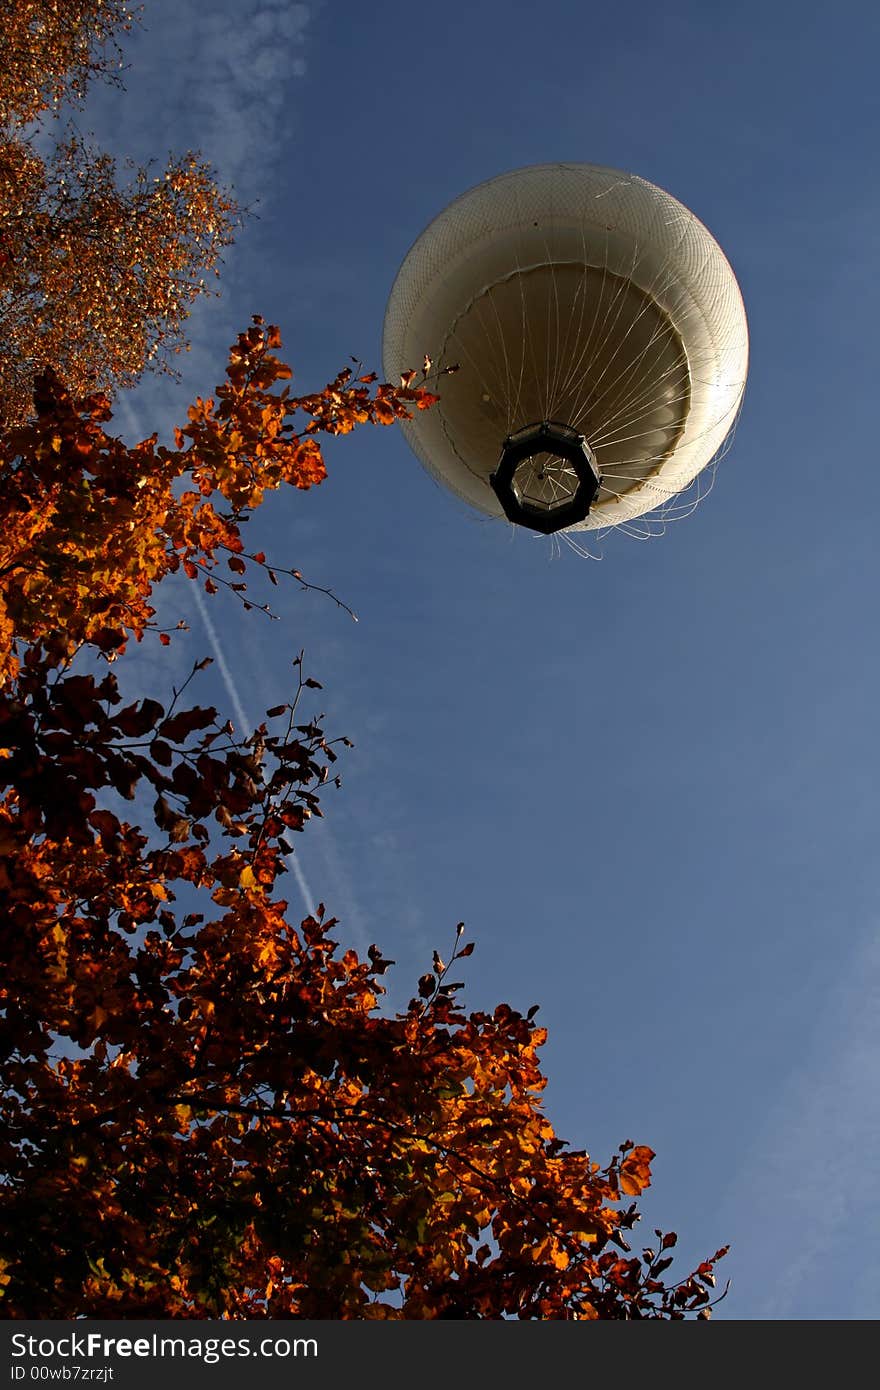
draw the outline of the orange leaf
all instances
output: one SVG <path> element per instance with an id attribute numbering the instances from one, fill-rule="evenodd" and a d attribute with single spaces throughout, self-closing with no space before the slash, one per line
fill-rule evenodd
<path id="1" fill-rule="evenodd" d="M 650 1162 L 655 1156 L 654 1152 L 647 1146 L 636 1146 L 627 1156 L 622 1163 L 620 1169 L 620 1189 L 626 1196 L 637 1196 L 651 1184 Z"/>

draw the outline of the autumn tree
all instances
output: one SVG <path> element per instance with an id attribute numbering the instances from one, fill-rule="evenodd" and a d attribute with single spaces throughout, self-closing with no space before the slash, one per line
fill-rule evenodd
<path id="1" fill-rule="evenodd" d="M 240 215 L 232 196 L 218 187 L 210 166 L 192 152 L 170 158 L 165 167 L 129 167 L 121 180 L 115 161 L 66 126 L 56 135 L 57 120 L 52 122 L 53 144 L 48 154 L 33 138 L 33 122 L 57 113 L 63 102 L 77 103 L 93 77 L 118 78 L 119 60 L 112 47 L 113 35 L 129 28 L 135 14 L 122 0 L 0 0 L 0 423 L 9 426 L 27 417 L 36 376 L 49 365 L 60 372 L 75 394 L 133 384 L 147 366 L 168 370 L 186 343 L 183 327 L 193 301 L 204 292 Z"/>
<path id="2" fill-rule="evenodd" d="M 122 54 L 116 39 L 119 34 L 129 32 L 140 8 L 131 6 L 123 0 L 0 0 L 0 125 L 21 130 L 47 113 L 57 110 L 65 101 L 81 104 L 90 81 L 97 77 L 116 82 L 122 67 Z"/>
<path id="3" fill-rule="evenodd" d="M 290 396 L 277 331 L 257 321 L 233 348 L 225 384 L 193 405 L 170 450 L 151 438 L 130 449 L 107 431 L 111 405 L 99 394 L 78 402 L 51 372 L 38 377 L 33 419 L 4 435 L 0 457 L 0 575 L 3 584 L 0 846 L 0 1059 L 2 1076 L 0 1285 L 7 1317 L 625 1318 L 708 1316 L 717 1254 L 679 1282 L 667 1279 L 675 1235 L 660 1233 L 637 1255 L 628 1246 L 638 1196 L 650 1182 L 651 1149 L 626 1142 L 605 1168 L 558 1139 L 541 1105 L 540 1026 L 506 1004 L 489 1013 L 466 1013 L 454 973 L 473 947 L 458 928 L 445 959 L 436 953 L 405 1012 L 381 1010 L 382 976 L 392 963 L 373 945 L 364 960 L 337 945 L 336 923 L 322 912 L 294 923 L 278 890 L 294 837 L 315 813 L 340 751 L 306 703 L 316 684 L 295 660 L 291 697 L 245 738 L 212 708 L 186 705 L 182 690 L 123 703 L 112 666 L 135 640 L 169 644 L 151 600 L 156 583 L 179 571 L 209 594 L 256 605 L 249 583 L 279 572 L 242 540 L 246 516 L 282 483 L 306 490 L 325 476 L 319 438 L 368 423 L 387 424 L 434 401 L 411 373 L 397 387 L 345 373 L 315 396 Z M 119 810 L 149 793 L 152 809 L 137 825 Z"/>

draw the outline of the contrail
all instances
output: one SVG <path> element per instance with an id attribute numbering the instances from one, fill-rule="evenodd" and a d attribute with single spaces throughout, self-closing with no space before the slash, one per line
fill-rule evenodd
<path id="1" fill-rule="evenodd" d="M 219 637 L 197 583 L 191 583 L 191 591 L 194 595 L 198 611 L 206 632 L 239 727 L 246 738 L 254 727 L 247 717 L 241 697 L 224 654 Z M 315 900 L 306 879 L 297 854 L 293 853 L 286 857 L 286 862 L 293 874 L 300 892 L 307 914 L 314 916 L 316 912 Z M 141 438 L 140 426 L 135 413 L 129 401 L 121 396 L 116 403 L 124 408 L 129 424 L 137 439 Z"/>
<path id="2" fill-rule="evenodd" d="M 197 583 L 193 583 L 192 588 L 198 610 L 213 650 L 226 689 L 233 706 L 239 726 L 246 737 L 252 730 L 253 726 L 246 716 L 239 692 L 225 658 L 220 640 Z M 286 861 L 296 880 L 308 915 L 315 915 L 315 901 L 305 877 L 297 854 L 289 854 Z"/>
<path id="3" fill-rule="evenodd" d="M 192 590 L 200 616 L 213 649 L 223 681 L 232 704 L 239 728 L 244 731 L 245 737 L 252 731 L 252 725 L 246 716 L 240 696 L 225 658 L 215 627 L 207 609 L 207 606 L 197 583 L 193 583 Z"/>

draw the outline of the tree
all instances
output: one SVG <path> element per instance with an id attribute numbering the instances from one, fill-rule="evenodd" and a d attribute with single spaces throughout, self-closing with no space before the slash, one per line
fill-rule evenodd
<path id="1" fill-rule="evenodd" d="M 96 76 L 117 82 L 123 59 L 115 39 L 116 33 L 130 31 L 137 12 L 122 0 L 2 0 L 0 38 L 0 125 L 19 130 L 42 118 L 47 111 L 57 111 L 64 101 L 81 104 L 89 82 Z"/>
<path id="2" fill-rule="evenodd" d="M 30 123 L 59 108 L 63 99 L 79 102 L 92 76 L 115 78 L 117 66 L 105 50 L 115 31 L 129 28 L 134 14 L 119 0 L 5 0 L 0 69 L 0 425 L 10 426 L 27 417 L 36 376 L 49 365 L 60 372 L 74 394 L 133 384 L 147 366 L 170 371 L 175 357 L 186 345 L 183 327 L 193 301 L 206 291 L 206 275 L 215 271 L 241 213 L 230 195 L 218 187 L 210 167 L 192 152 L 170 159 L 164 169 L 130 167 L 127 185 L 120 184 L 114 159 L 92 147 L 71 129 L 55 139 L 52 153 L 42 154 L 28 133 Z"/>
<path id="3" fill-rule="evenodd" d="M 151 438 L 130 449 L 105 431 L 111 406 L 98 394 L 78 403 L 51 372 L 38 378 L 34 419 L 5 435 L 0 456 L 0 565 L 5 601 L 0 709 L 0 892 L 5 897 L 0 968 L 2 1287 L 8 1317 L 617 1318 L 707 1316 L 718 1253 L 679 1283 L 664 1282 L 676 1236 L 662 1233 L 637 1257 L 623 1235 L 638 1219 L 634 1199 L 650 1182 L 651 1149 L 626 1142 L 605 1169 L 560 1141 L 541 1108 L 540 1027 L 508 1006 L 467 1015 L 449 969 L 472 952 L 459 927 L 447 961 L 436 954 L 406 1011 L 393 1017 L 378 1008 L 388 961 L 374 945 L 365 961 L 338 947 L 324 910 L 294 926 L 276 890 L 294 834 L 304 829 L 338 753 L 304 703 L 315 683 L 296 660 L 293 696 L 245 740 L 214 710 L 146 697 L 123 706 L 113 671 L 73 669 L 89 650 L 113 666 L 133 639 L 168 643 L 150 601 L 154 584 L 179 569 L 211 595 L 225 585 L 244 603 L 253 573 L 276 574 L 264 555 L 245 550 L 241 527 L 267 491 L 285 482 L 304 490 L 325 476 L 318 436 L 397 419 L 436 400 L 409 373 L 398 388 L 346 372 L 316 396 L 291 397 L 277 331 L 258 320 L 233 348 L 225 384 L 193 406 L 170 451 Z M 152 814 L 136 826 L 108 805 L 108 794 L 130 801 L 150 790 Z"/>

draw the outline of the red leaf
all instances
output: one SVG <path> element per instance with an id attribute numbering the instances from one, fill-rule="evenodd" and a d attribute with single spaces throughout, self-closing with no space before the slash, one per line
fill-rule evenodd
<path id="1" fill-rule="evenodd" d="M 111 722 L 125 737 L 139 737 L 150 731 L 164 714 L 164 707 L 154 700 L 145 699 L 139 704 L 131 704 L 114 715 Z"/>
<path id="2" fill-rule="evenodd" d="M 206 727 L 214 722 L 217 716 L 217 711 L 213 707 L 207 708 L 194 707 L 188 710 L 182 711 L 166 720 L 159 726 L 158 732 L 163 738 L 175 743 L 182 743 L 194 730 Z"/>

